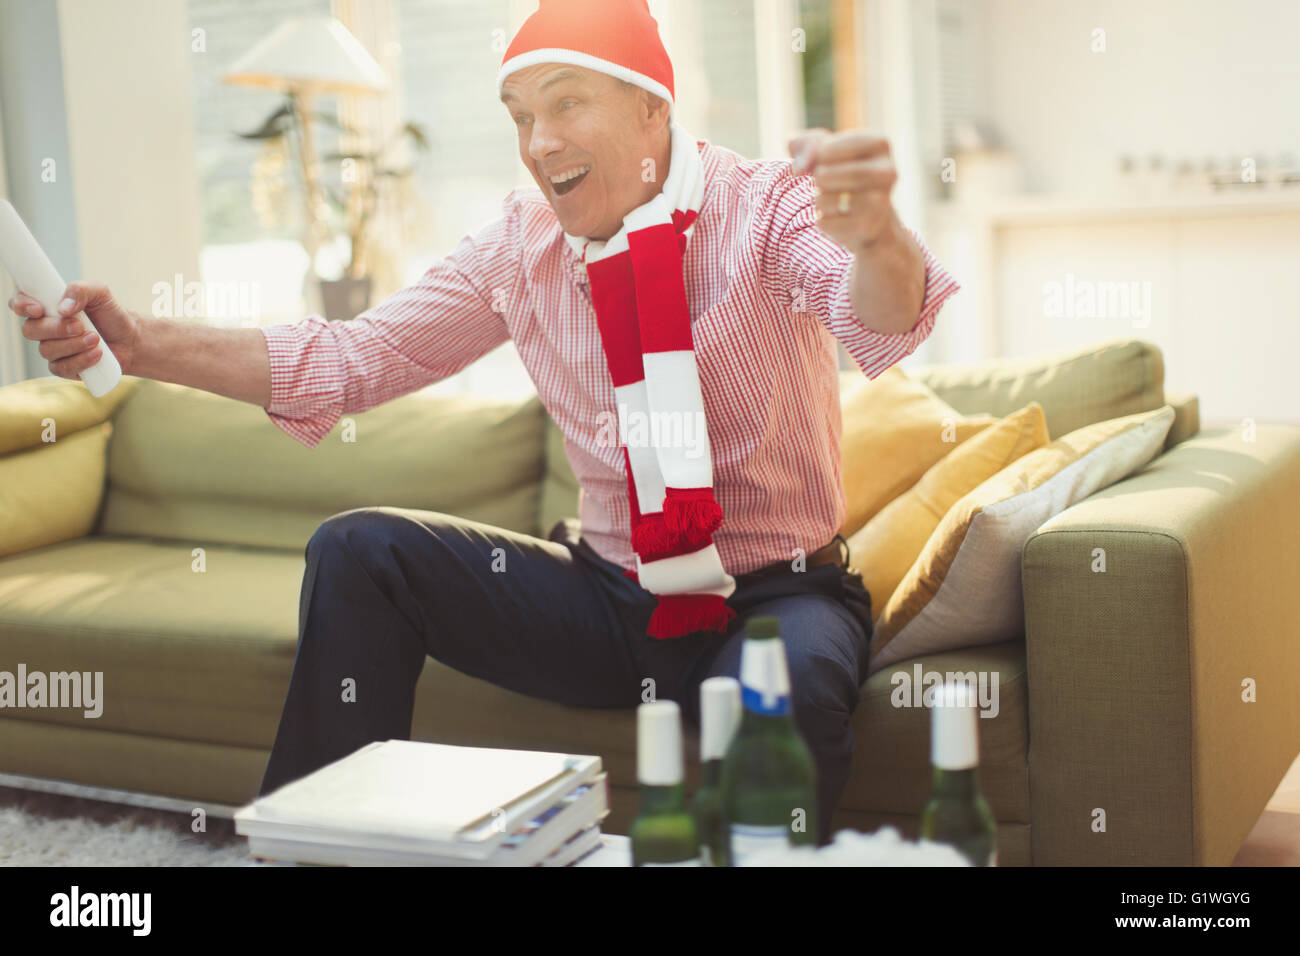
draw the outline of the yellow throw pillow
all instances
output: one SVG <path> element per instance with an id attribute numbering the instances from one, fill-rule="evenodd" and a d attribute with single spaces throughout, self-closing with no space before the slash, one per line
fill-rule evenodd
<path id="1" fill-rule="evenodd" d="M 998 419 L 990 415 L 964 416 L 939 398 L 931 389 L 909 377 L 896 365 L 874 379 L 865 381 L 842 396 L 842 470 L 847 502 L 846 517 L 841 531 L 846 537 L 861 528 L 886 505 L 915 484 L 930 467 L 962 443 L 994 424 Z"/>
<path id="2" fill-rule="evenodd" d="M 1025 542 L 1046 521 L 1067 508 L 1135 472 L 1159 455 L 1176 413 L 1167 404 L 1162 408 L 1087 425 L 1027 454 L 977 486 L 949 509 L 898 587 L 888 599 L 873 628 L 869 673 L 896 662 L 930 653 L 1021 638 L 1024 634 L 1020 558 Z"/>
<path id="3" fill-rule="evenodd" d="M 0 455 L 45 444 L 46 420 L 53 420 L 56 441 L 108 419 L 138 383 L 138 378 L 126 376 L 118 386 L 102 398 L 95 398 L 81 381 L 46 376 L 23 381 L 0 388 Z"/>
<path id="4" fill-rule="evenodd" d="M 1043 409 L 1037 402 L 1032 402 L 956 447 L 931 467 L 914 486 L 888 504 L 848 541 L 852 563 L 861 574 L 876 607 L 884 607 L 950 508 L 966 494 L 1026 454 L 1049 443 L 1050 438 Z"/>
<path id="5" fill-rule="evenodd" d="M 113 423 L 106 421 L 27 450 L 0 459 L 0 557 L 87 535 L 93 530 L 104 490 L 108 442 Z"/>

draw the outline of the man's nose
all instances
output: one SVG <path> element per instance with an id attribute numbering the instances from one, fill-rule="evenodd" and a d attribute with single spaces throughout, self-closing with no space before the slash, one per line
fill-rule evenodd
<path id="1" fill-rule="evenodd" d="M 531 158 L 539 160 L 562 150 L 564 146 L 563 140 L 552 132 L 546 124 L 535 120 L 533 126 L 529 140 L 528 152 Z"/>

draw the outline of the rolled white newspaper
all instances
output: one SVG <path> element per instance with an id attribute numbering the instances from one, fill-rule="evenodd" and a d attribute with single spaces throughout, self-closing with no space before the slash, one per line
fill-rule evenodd
<path id="1" fill-rule="evenodd" d="M 18 289 L 41 303 L 47 315 L 58 316 L 57 307 L 63 296 L 67 286 L 46 254 L 12 205 L 7 200 L 0 200 L 0 261 L 13 278 Z M 122 377 L 122 369 L 115 355 L 104 342 L 100 333 L 101 359 L 80 373 L 81 379 L 95 397 L 101 397 L 116 387 Z M 86 324 L 93 328 L 89 318 L 85 317 Z"/>

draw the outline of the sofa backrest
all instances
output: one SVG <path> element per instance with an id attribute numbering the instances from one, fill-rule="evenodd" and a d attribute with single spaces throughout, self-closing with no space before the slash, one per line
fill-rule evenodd
<path id="1" fill-rule="evenodd" d="M 194 389 L 139 379 L 114 415 L 105 506 L 97 527 L 99 532 L 301 549 L 323 518 L 349 508 L 380 504 L 444 511 L 525 533 L 544 535 L 556 519 L 577 514 L 578 489 L 558 431 L 535 397 L 522 403 L 436 396 L 426 389 L 349 418 L 355 421 L 355 442 L 344 442 L 344 420 L 314 449 L 305 448 L 275 428 L 262 409 Z M 1043 406 L 1052 438 L 1094 422 L 1160 407 L 1164 402 L 1164 363 L 1158 346 L 1140 339 L 1116 339 L 1076 352 L 974 363 L 919 366 L 908 371 L 961 412 L 1006 415 L 1035 400 Z M 1179 415 L 1167 447 L 1198 431 L 1195 395 L 1180 398 Z M 861 383 L 860 372 L 845 373 L 845 387 Z"/>
<path id="2" fill-rule="evenodd" d="M 307 448 L 277 429 L 262 408 L 195 389 L 142 379 L 114 415 L 105 501 L 97 532 L 302 550 L 321 520 L 354 507 L 385 505 L 446 512 L 525 533 L 536 533 L 540 481 L 543 470 L 544 413 L 539 403 L 439 396 L 426 389 L 341 420 L 315 448 Z"/>
<path id="3" fill-rule="evenodd" d="M 1014 359 L 996 359 L 973 363 L 936 364 L 908 369 L 907 374 L 935 391 L 939 397 L 963 414 L 988 413 L 1002 418 L 1036 400 L 1043 408 L 1052 439 L 1096 422 L 1156 409 L 1171 401 L 1175 406 L 1176 420 L 1166 440 L 1166 449 L 1199 431 L 1198 408 L 1195 395 L 1165 396 L 1162 351 L 1150 341 L 1128 338 L 1104 341 L 1087 349 Z M 546 473 L 543 483 L 540 524 L 544 529 L 561 517 L 577 514 L 578 485 L 566 457 L 558 428 L 547 420 Z M 841 374 L 841 394 L 860 385 L 865 378 L 857 368 Z"/>
<path id="4" fill-rule="evenodd" d="M 989 413 L 1003 418 L 1034 400 L 1042 406 L 1052 440 L 1093 423 L 1159 408 L 1164 404 L 1164 359 L 1157 345 L 1141 339 L 1114 339 L 1075 351 L 1015 358 L 995 359 L 971 363 L 918 366 L 907 373 L 932 389 L 938 396 L 962 414 Z"/>

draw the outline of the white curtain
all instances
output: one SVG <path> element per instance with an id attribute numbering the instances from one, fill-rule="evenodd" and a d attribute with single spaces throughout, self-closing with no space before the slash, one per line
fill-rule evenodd
<path id="1" fill-rule="evenodd" d="M 15 290 L 9 275 L 0 268 L 0 305 L 4 312 L 4 318 L 0 323 L 0 387 L 26 379 L 23 339 L 20 330 L 22 320 L 7 309 L 7 303 Z M 3 133 L 3 117 L 0 115 L 0 197 L 8 198 Z"/>

